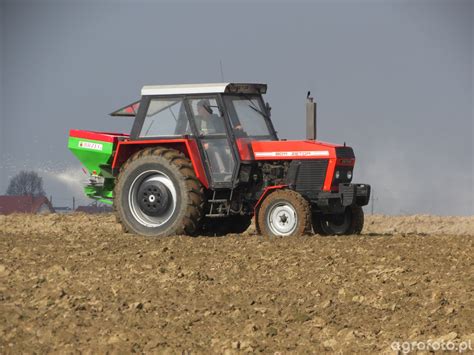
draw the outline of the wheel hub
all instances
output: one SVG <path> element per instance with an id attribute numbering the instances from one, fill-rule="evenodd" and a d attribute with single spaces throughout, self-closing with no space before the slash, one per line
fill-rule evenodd
<path id="1" fill-rule="evenodd" d="M 175 185 L 168 175 L 161 171 L 157 170 L 146 170 L 136 177 L 131 184 L 128 194 L 128 202 L 130 211 L 135 219 L 144 226 L 151 228 L 156 228 L 161 226 L 168 222 L 175 212 L 178 202 L 178 193 Z"/>
<path id="2" fill-rule="evenodd" d="M 142 184 L 139 189 L 137 198 L 139 207 L 144 213 L 150 216 L 159 216 L 168 210 L 169 205 L 170 201 L 170 194 L 168 189 L 162 182 L 154 180 L 150 180 Z"/>
<path id="3" fill-rule="evenodd" d="M 268 218 L 268 224 L 274 235 L 287 236 L 292 234 L 297 226 L 297 218 L 296 211 L 292 205 L 285 203 L 281 203 L 276 205 L 269 211 Z"/>

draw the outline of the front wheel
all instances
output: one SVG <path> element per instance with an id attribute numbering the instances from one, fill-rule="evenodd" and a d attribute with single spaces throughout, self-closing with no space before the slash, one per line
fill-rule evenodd
<path id="1" fill-rule="evenodd" d="M 358 206 L 350 206 L 345 209 L 344 213 L 336 215 L 331 215 L 313 214 L 312 219 L 313 232 L 324 236 L 329 235 L 349 235 L 360 234 L 363 228 L 364 222 L 364 213 L 362 207 Z"/>
<path id="2" fill-rule="evenodd" d="M 257 224 L 257 232 L 267 236 L 280 236 L 284 237 L 291 236 L 300 236 L 306 234 L 310 229 L 310 206 L 307 200 L 303 198 L 300 194 L 292 190 L 283 189 L 272 192 L 265 198 L 258 210 L 256 218 Z"/>

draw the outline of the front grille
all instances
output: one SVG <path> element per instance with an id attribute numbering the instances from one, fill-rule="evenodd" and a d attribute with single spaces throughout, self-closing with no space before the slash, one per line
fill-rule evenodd
<path id="1" fill-rule="evenodd" d="M 350 147 L 336 147 L 335 149 L 337 158 L 355 158 L 355 156 L 352 148 Z"/>
<path id="2" fill-rule="evenodd" d="M 316 160 L 295 160 L 290 163 L 287 176 L 287 183 L 297 191 L 310 197 L 320 192 L 324 184 L 328 163 L 328 159 L 318 159 Z"/>

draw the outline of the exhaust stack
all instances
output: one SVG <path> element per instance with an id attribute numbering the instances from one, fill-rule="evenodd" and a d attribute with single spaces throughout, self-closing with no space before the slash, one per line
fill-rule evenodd
<path id="1" fill-rule="evenodd" d="M 317 123 L 316 104 L 317 103 L 313 102 L 313 97 L 310 96 L 310 92 L 308 91 L 307 97 L 306 108 L 306 139 L 309 140 L 316 140 L 317 134 Z"/>

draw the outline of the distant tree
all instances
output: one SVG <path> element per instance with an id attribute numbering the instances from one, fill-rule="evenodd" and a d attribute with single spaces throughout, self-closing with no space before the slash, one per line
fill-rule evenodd
<path id="1" fill-rule="evenodd" d="M 7 195 L 23 195 L 44 196 L 45 192 L 43 188 L 43 181 L 41 177 L 37 173 L 33 171 L 22 171 L 10 179 L 9 185 L 7 189 Z"/>

